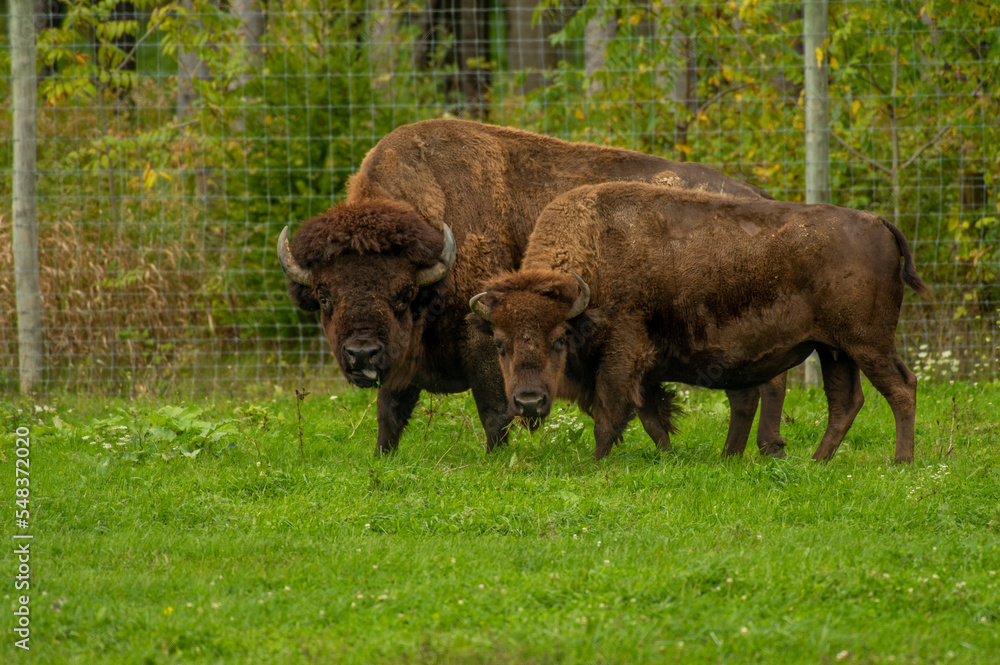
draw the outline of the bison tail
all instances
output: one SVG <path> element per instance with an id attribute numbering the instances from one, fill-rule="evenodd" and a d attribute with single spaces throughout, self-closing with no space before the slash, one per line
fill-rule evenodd
<path id="1" fill-rule="evenodd" d="M 664 388 L 662 398 L 657 406 L 658 413 L 660 421 L 665 427 L 669 434 L 674 434 L 678 432 L 677 427 L 674 421 L 676 417 L 683 415 L 684 411 L 683 407 L 677 403 L 677 394 L 675 388 Z"/>
<path id="2" fill-rule="evenodd" d="M 899 248 L 901 255 L 904 260 L 902 275 L 905 284 L 911 287 L 920 297 L 926 301 L 933 301 L 935 296 L 933 289 L 923 281 L 917 273 L 915 267 L 908 243 L 903 233 L 894 225 L 884 218 L 879 217 L 880 220 L 893 235 Z"/>

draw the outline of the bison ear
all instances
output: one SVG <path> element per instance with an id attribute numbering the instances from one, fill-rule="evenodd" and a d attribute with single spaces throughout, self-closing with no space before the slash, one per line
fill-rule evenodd
<path id="1" fill-rule="evenodd" d="M 489 291 L 485 291 L 476 295 L 470 299 L 469 304 L 471 312 L 469 320 L 475 328 L 484 334 L 489 335 L 493 335 L 493 309 L 497 302 L 497 296 Z"/>
<path id="2" fill-rule="evenodd" d="M 286 278 L 287 286 L 290 299 L 296 306 L 305 311 L 310 312 L 316 311 L 320 309 L 319 302 L 314 298 L 311 287 L 304 286 L 296 282 L 289 278 Z"/>
<path id="3" fill-rule="evenodd" d="M 470 312 L 466 317 L 467 322 L 471 328 L 487 336 L 492 337 L 493 333 L 493 324 L 490 322 L 483 319 L 475 313 Z"/>
<path id="4" fill-rule="evenodd" d="M 571 330 L 569 337 L 575 343 L 571 344 L 573 349 L 586 348 L 591 348 L 602 345 L 606 336 L 606 326 L 607 316 L 601 308 L 593 308 L 587 310 L 570 321 Z"/>

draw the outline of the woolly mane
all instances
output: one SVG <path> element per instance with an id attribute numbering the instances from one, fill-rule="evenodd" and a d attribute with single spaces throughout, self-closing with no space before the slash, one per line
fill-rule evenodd
<path id="1" fill-rule="evenodd" d="M 308 271 L 329 263 L 342 254 L 378 254 L 404 257 L 419 265 L 431 265 L 437 261 L 443 249 L 443 234 L 423 221 L 410 206 L 402 203 L 382 200 L 340 204 L 307 221 L 295 235 L 291 246 L 293 257 Z"/>
<path id="2" fill-rule="evenodd" d="M 550 270 L 523 270 L 519 272 L 508 273 L 486 283 L 483 290 L 500 301 L 513 293 L 529 291 L 538 294 L 567 305 L 571 304 L 576 298 L 579 292 L 577 283 L 573 277 L 564 273 Z"/>

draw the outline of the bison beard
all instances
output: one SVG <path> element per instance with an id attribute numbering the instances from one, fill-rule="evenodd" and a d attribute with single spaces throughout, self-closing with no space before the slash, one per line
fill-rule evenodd
<path id="1" fill-rule="evenodd" d="M 759 385 L 804 360 L 814 349 L 819 354 L 829 409 L 828 427 L 813 459 L 826 460 L 834 454 L 863 404 L 859 371 L 863 371 L 890 403 L 896 420 L 896 461 L 913 461 L 916 378 L 895 352 L 895 331 L 905 284 L 929 300 L 932 292 L 917 275 L 905 238 L 897 228 L 876 215 L 829 206 L 734 200 L 706 194 L 663 189 L 633 182 L 582 187 L 556 199 L 541 215 L 530 240 L 521 271 L 496 278 L 470 304 L 482 332 L 494 336 L 511 405 L 524 412 L 519 396 L 529 395 L 534 416 L 544 416 L 554 396 L 573 398 L 594 418 L 595 458 L 606 456 L 636 411 L 646 431 L 661 449 L 670 447 L 672 396 L 661 389 L 662 381 L 677 381 L 726 390 L 732 411 L 724 453 L 743 453 L 759 399 Z M 582 288 L 570 271 L 582 272 L 591 292 L 590 307 L 581 314 L 572 310 Z M 564 343 L 579 336 L 580 344 Z"/>
<path id="2" fill-rule="evenodd" d="M 659 183 L 668 187 L 703 189 L 742 199 L 770 198 L 764 192 L 700 164 L 676 162 L 625 150 L 565 142 L 512 129 L 454 120 L 432 120 L 401 127 L 382 139 L 369 153 L 349 183 L 347 201 L 305 223 L 289 245 L 286 232 L 278 246 L 292 301 L 307 311 L 320 311 L 321 324 L 343 374 L 358 387 L 378 386 L 378 449 L 394 450 L 422 389 L 442 393 L 472 390 L 490 449 L 505 442 L 511 417 L 493 342 L 466 322 L 467 302 L 488 279 L 518 267 L 538 215 L 553 198 L 582 184 L 629 180 Z M 459 255 L 450 270 L 441 269 L 448 262 L 445 228 L 452 230 Z M 784 390 L 780 390 L 771 413 L 779 415 Z M 777 416 L 769 430 L 779 444 Z"/>

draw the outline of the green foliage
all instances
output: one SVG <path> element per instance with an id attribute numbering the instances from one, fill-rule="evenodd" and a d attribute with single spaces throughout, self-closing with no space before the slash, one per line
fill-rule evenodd
<path id="1" fill-rule="evenodd" d="M 99 374 L 128 385 L 129 390 L 169 381 L 205 347 L 226 354 L 253 347 L 268 364 L 302 363 L 306 339 L 315 338 L 315 318 L 291 307 L 273 251 L 278 232 L 325 209 L 343 194 L 345 182 L 377 140 L 402 123 L 463 112 L 453 35 L 425 35 L 427 2 L 385 4 L 392 16 L 361 0 L 269 2 L 263 51 L 251 53 L 228 3 L 138 0 L 138 20 L 116 18 L 114 1 L 69 0 L 65 24 L 42 32 L 38 41 L 40 79 L 39 210 L 43 262 L 59 251 L 60 266 L 43 265 L 46 326 L 53 365 L 93 382 Z M 939 303 L 932 316 L 904 314 L 906 333 L 961 360 L 960 372 L 995 372 L 1000 227 L 995 178 L 1000 166 L 1000 101 L 993 87 L 1000 71 L 1000 9 L 994 3 L 830 0 L 829 37 L 821 53 L 830 84 L 832 203 L 875 211 L 895 221 L 909 237 L 921 274 L 938 289 Z M 804 199 L 803 70 L 801 4 L 773 0 L 660 2 L 545 0 L 538 12 L 554 11 L 563 29 L 551 37 L 574 53 L 525 98 L 513 93 L 502 6 L 489 10 L 492 62 L 472 64 L 491 73 L 485 118 L 572 139 L 623 146 L 669 157 L 712 164 L 787 201 Z M 586 23 L 605 7 L 618 32 L 606 47 L 603 67 L 589 74 L 581 67 Z M 173 112 L 180 82 L 176 60 L 183 47 L 197 55 L 205 74 L 193 80 L 195 102 L 182 118 Z M 989 206 L 963 203 L 966 178 L 982 177 Z M 0 309 L 13 311 L 13 272 L 1 270 Z M 137 41 L 138 72 L 125 69 L 126 41 Z M 686 67 L 695 75 L 686 94 L 676 87 Z M 0 341 L 4 358 L 17 358 L 12 338 Z M 13 388 L 14 367 L 3 367 L 0 383 Z M 990 358 L 966 358 L 973 340 Z M 0 71 L 9 67 L 9 50 L 0 48 Z M 270 353 L 298 345 L 301 357 Z M 12 143 L 0 141 L 0 156 L 9 159 Z M 0 97 L 6 98 L 9 80 L 0 78 Z"/>
<path id="2" fill-rule="evenodd" d="M 36 429 L 39 435 L 56 439 L 63 438 L 75 444 L 92 446 L 104 463 L 144 461 L 151 456 L 167 461 L 177 457 L 193 459 L 203 452 L 211 453 L 214 447 L 219 451 L 219 443 L 233 446 L 240 431 L 237 419 L 207 420 L 201 419 L 204 409 L 191 406 L 168 406 L 146 411 L 134 408 L 116 408 L 107 415 L 93 419 L 84 428 L 89 434 L 80 436 L 78 431 L 70 427 L 56 414 L 50 424 Z"/>
<path id="3" fill-rule="evenodd" d="M 307 456 L 299 458 L 295 395 L 252 401 L 135 401 L 58 398 L 50 405 L 0 403 L 0 423 L 8 433 L 20 425 L 31 429 L 31 530 L 33 534 L 31 596 L 32 652 L 16 652 L 11 639 L 0 646 L 3 662 L 50 662 L 485 663 L 832 662 L 983 663 L 1000 649 L 1000 504 L 996 493 L 1000 464 L 999 384 L 922 386 L 917 421 L 917 464 L 906 467 L 891 464 L 893 419 L 885 400 L 865 384 L 866 403 L 837 457 L 822 466 L 808 459 L 826 426 L 822 391 L 791 390 L 785 407 L 789 458 L 764 459 L 750 449 L 742 459 L 720 460 L 727 408 L 721 392 L 681 392 L 685 410 L 672 454 L 658 454 L 637 423 L 606 460 L 593 462 L 592 420 L 563 404 L 536 435 L 516 428 L 509 447 L 487 456 L 473 401 L 466 396 L 424 397 L 396 455 L 375 458 L 373 393 L 355 389 L 327 400 L 314 393 L 301 403 Z M 14 495 L 10 446 L 0 451 L 0 493 Z"/>
<path id="4" fill-rule="evenodd" d="M 123 38 L 127 36 L 134 40 L 139 38 L 139 23 L 133 18 L 123 19 L 115 13 L 117 0 L 102 0 L 96 3 L 85 0 L 70 0 L 64 4 L 65 16 L 61 25 L 44 30 L 39 36 L 37 43 L 39 65 L 47 68 L 53 73 L 41 80 L 39 86 L 40 97 L 50 106 L 91 102 L 104 90 L 110 88 L 116 91 L 128 92 L 136 86 L 136 73 L 125 68 L 124 64 L 131 54 L 122 48 Z M 156 17 L 155 0 L 138 0 L 132 3 L 136 10 L 152 9 Z"/>
<path id="5" fill-rule="evenodd" d="M 804 186 L 802 19 L 799 5 L 783 2 L 696 2 L 654 3 L 649 6 L 591 0 L 551 38 L 558 43 L 582 43 L 586 23 L 604 6 L 617 26 L 617 34 L 605 49 L 604 67 L 587 77 L 576 63 L 564 63 L 546 87 L 533 93 L 523 119 L 529 125 L 575 138 L 615 144 L 717 165 L 739 178 L 749 179 L 784 200 L 801 200 Z M 987 120 L 1000 112 L 1000 100 L 984 90 L 999 75 L 1000 9 L 987 3 L 847 2 L 829 3 L 829 37 L 817 57 L 828 67 L 830 99 L 833 204 L 876 210 L 895 221 L 914 239 L 919 263 L 936 263 L 937 227 L 915 222 L 922 215 L 961 214 L 961 179 L 964 172 L 994 173 L 1000 160 L 992 146 L 1000 143 L 1000 127 Z M 971 236 L 974 245 L 958 252 L 967 281 L 984 282 L 977 266 L 987 256 L 995 262 L 995 230 L 973 220 L 981 234 Z M 676 86 L 685 65 L 696 73 L 695 87 L 685 95 Z M 567 8 L 557 0 L 542 2 L 539 10 Z M 925 179 L 935 179 L 935 188 L 918 186 Z"/>

